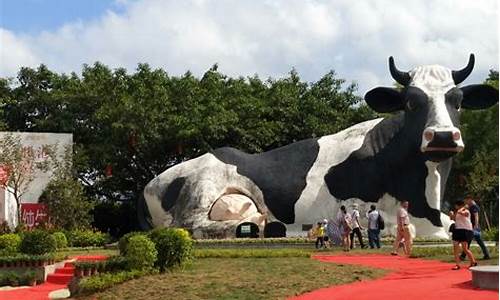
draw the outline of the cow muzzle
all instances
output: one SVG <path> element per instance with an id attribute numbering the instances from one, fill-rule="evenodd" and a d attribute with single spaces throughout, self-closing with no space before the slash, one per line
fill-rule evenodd
<path id="1" fill-rule="evenodd" d="M 440 161 L 450 157 L 464 150 L 464 145 L 461 134 L 460 130 L 454 127 L 438 128 L 440 127 L 427 127 L 423 132 L 422 138 L 421 151 L 429 155 L 430 159 L 434 161 Z"/>

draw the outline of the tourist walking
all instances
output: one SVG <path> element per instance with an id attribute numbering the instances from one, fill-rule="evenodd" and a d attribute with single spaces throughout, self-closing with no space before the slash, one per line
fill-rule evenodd
<path id="1" fill-rule="evenodd" d="M 380 233 L 379 222 L 380 214 L 377 209 L 376 211 L 376 207 L 375 205 L 371 205 L 369 210 L 366 215 L 366 216 L 368 220 L 368 239 L 369 245 L 371 249 L 374 249 L 375 247 L 379 249 L 380 247 L 380 241 L 379 237 Z"/>
<path id="2" fill-rule="evenodd" d="M 468 246 L 473 237 L 473 228 L 470 216 L 470 212 L 467 208 L 463 200 L 458 200 L 455 204 L 455 211 L 450 211 L 449 215 L 451 219 L 455 221 L 455 227 L 452 233 L 453 247 L 456 266 L 451 269 L 456 270 L 460 270 L 460 260 L 459 256 L 460 250 L 460 245 L 462 249 L 470 259 L 470 266 L 476 266 L 477 263 L 473 255 Z"/>
<path id="3" fill-rule="evenodd" d="M 325 247 L 324 241 L 325 231 L 323 224 L 320 222 L 319 223 L 318 221 L 316 230 L 315 232 L 316 240 L 315 244 L 317 250 L 318 249 Z"/>
<path id="4" fill-rule="evenodd" d="M 478 204 L 474 200 L 472 197 L 469 196 L 465 198 L 465 202 L 469 210 L 470 214 L 471 221 L 473 229 L 473 238 L 481 248 L 483 255 L 483 259 L 490 259 L 490 255 L 488 250 L 482 239 L 481 234 L 481 230 L 479 221 L 480 217 L 480 208 Z M 466 256 L 466 252 L 462 252 L 460 256 L 460 260 L 465 260 Z M 472 240 L 468 242 L 468 247 L 470 250 L 470 247 Z"/>
<path id="5" fill-rule="evenodd" d="M 351 224 L 351 218 L 349 214 L 347 213 L 346 208 L 343 204 L 340 208 L 340 210 L 337 215 L 337 223 L 341 232 L 342 236 L 342 244 L 344 251 L 349 251 L 350 247 L 350 234 L 352 229 Z"/>
<path id="6" fill-rule="evenodd" d="M 331 229 L 332 225 L 329 223 L 327 219 L 325 219 L 323 220 L 324 230 L 324 240 L 325 248 L 328 248 L 333 246 L 332 238 L 330 236 L 332 235 L 332 231 Z"/>
<path id="7" fill-rule="evenodd" d="M 354 235 L 356 235 L 360 244 L 361 248 L 365 248 L 366 247 L 364 244 L 361 231 L 363 228 L 360 223 L 359 221 L 360 217 L 360 214 L 358 208 L 358 203 L 357 205 L 356 203 L 352 205 L 353 210 L 351 213 L 351 218 L 352 230 L 350 234 L 350 240 L 351 244 L 350 245 L 350 249 L 353 249 L 354 243 Z"/>
<path id="8" fill-rule="evenodd" d="M 397 227 L 396 238 L 393 245 L 393 251 L 390 253 L 393 255 L 398 255 L 398 251 L 400 243 L 403 242 L 404 246 L 404 251 L 406 255 L 410 256 L 411 254 L 412 243 L 412 239 L 409 228 L 410 223 L 408 211 L 409 202 L 405 200 L 401 202 L 401 206 L 397 213 Z"/>

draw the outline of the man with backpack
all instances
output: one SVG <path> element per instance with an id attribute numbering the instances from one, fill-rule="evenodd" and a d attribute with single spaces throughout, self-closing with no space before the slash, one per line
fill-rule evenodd
<path id="1" fill-rule="evenodd" d="M 385 225 L 384 221 L 381 215 L 376 209 L 376 205 L 371 205 L 369 210 L 366 214 L 368 221 L 368 233 L 369 245 L 371 249 L 377 248 L 380 249 L 380 240 L 379 236 L 380 234 L 380 230 L 384 229 Z"/>

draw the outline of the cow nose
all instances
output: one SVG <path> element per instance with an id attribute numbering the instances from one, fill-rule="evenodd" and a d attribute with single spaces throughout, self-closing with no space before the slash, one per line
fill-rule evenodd
<path id="1" fill-rule="evenodd" d="M 435 151 L 441 149 L 455 149 L 455 151 L 461 151 L 463 148 L 463 143 L 461 138 L 461 134 L 459 130 L 455 128 L 437 128 L 429 127 L 424 130 L 423 135 L 423 147 L 422 151 Z"/>

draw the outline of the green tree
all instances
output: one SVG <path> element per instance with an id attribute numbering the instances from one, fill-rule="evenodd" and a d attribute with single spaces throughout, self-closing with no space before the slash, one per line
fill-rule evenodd
<path id="1" fill-rule="evenodd" d="M 50 145 L 43 145 L 43 150 L 47 155 L 47 159 L 39 160 L 36 152 L 33 147 L 23 146 L 20 136 L 10 133 L 6 133 L 1 136 L 0 141 L 0 166 L 6 177 L 0 182 L 0 186 L 8 192 L 12 194 L 16 202 L 17 210 L 17 219 L 20 225 L 22 221 L 21 214 L 21 204 L 24 196 L 34 179 L 37 172 L 48 172 L 54 157 L 54 147 Z"/>
<path id="2" fill-rule="evenodd" d="M 51 224 L 60 229 L 70 230 L 88 228 L 92 221 L 91 211 L 95 204 L 86 197 L 82 184 L 73 175 L 71 160 L 71 148 L 67 148 L 62 159 L 57 160 L 54 176 L 45 189 L 40 198 L 40 202 L 46 204 L 50 218 Z"/>

